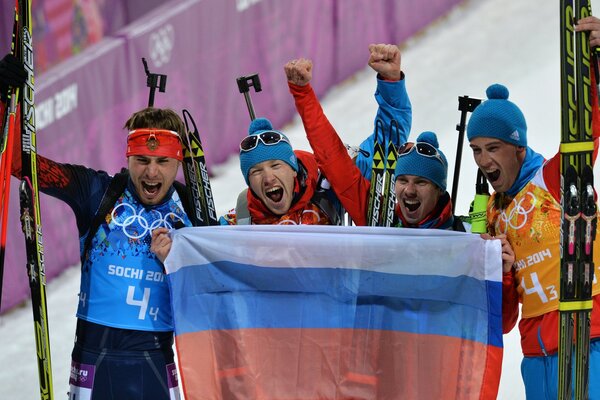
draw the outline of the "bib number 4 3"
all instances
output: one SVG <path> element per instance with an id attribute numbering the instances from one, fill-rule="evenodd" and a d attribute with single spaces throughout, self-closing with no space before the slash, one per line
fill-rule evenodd
<path id="1" fill-rule="evenodd" d="M 558 298 L 558 293 L 555 285 L 550 285 L 545 289 L 548 291 L 549 297 L 546 293 L 544 289 L 540 283 L 538 276 L 536 272 L 532 272 L 530 275 L 532 286 L 531 287 L 527 287 L 524 279 L 522 279 L 520 284 L 523 290 L 526 295 L 534 294 L 538 295 L 542 303 L 546 303 L 549 301 L 554 300 Z"/>

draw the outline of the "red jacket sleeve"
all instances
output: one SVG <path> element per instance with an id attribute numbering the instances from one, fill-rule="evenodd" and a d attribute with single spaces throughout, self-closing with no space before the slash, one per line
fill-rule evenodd
<path id="1" fill-rule="evenodd" d="M 72 178 L 71 172 L 64 165 L 51 160 L 37 154 L 36 157 L 38 176 L 38 185 L 41 190 L 52 188 L 63 189 L 67 187 Z M 18 116 L 15 121 L 12 159 L 11 166 L 11 175 L 22 180 L 21 136 L 21 128 Z M 17 111 L 17 116 L 20 114 Z"/>
<path id="2" fill-rule="evenodd" d="M 370 182 L 362 176 L 359 169 L 354 163 L 341 140 L 323 112 L 320 104 L 311 86 L 299 86 L 289 83 L 290 91 L 294 97 L 296 107 L 304 125 L 308 140 L 312 148 L 319 167 L 331 185 L 339 200 L 352 218 L 356 225 L 366 225 L 366 214 Z"/>
<path id="3" fill-rule="evenodd" d="M 511 269 L 511 271 L 503 274 L 502 289 L 502 321 L 503 333 L 508 333 L 513 329 L 517 322 L 519 311 L 519 304 L 518 293 L 515 287 L 514 270 Z"/>

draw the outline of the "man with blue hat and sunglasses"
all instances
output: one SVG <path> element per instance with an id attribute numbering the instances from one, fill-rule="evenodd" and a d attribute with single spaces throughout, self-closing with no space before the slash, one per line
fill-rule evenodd
<path id="1" fill-rule="evenodd" d="M 436 135 L 432 132 L 423 132 L 418 137 L 415 143 L 407 142 L 399 148 L 398 157 L 395 170 L 395 190 L 397 201 L 397 208 L 398 226 L 411 227 L 447 229 L 453 228 L 454 220 L 450 198 L 446 188 L 448 163 L 445 156 L 440 150 Z"/>
<path id="2" fill-rule="evenodd" d="M 290 224 L 294 225 L 307 224 L 336 224 L 339 219 L 332 200 L 320 187 L 320 174 L 313 155 L 305 151 L 294 151 L 289 140 L 282 132 L 274 130 L 269 120 L 265 118 L 256 118 L 249 126 L 248 135 L 240 142 L 240 167 L 248 188 L 240 194 L 236 208 L 221 218 L 221 224 Z"/>

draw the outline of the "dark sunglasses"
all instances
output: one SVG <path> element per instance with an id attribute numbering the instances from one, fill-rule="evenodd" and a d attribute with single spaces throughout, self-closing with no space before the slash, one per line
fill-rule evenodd
<path id="1" fill-rule="evenodd" d="M 408 142 L 401 145 L 398 149 L 398 158 L 410 154 L 414 149 L 419 154 L 423 156 L 437 159 L 445 166 L 447 165 L 446 161 L 442 158 L 438 150 L 432 145 L 428 143 L 424 142 L 418 142 L 416 143 Z"/>
<path id="2" fill-rule="evenodd" d="M 248 151 L 252 150 L 257 147 L 259 141 L 266 145 L 273 145 L 277 144 L 282 141 L 287 143 L 291 145 L 288 139 L 282 134 L 278 132 L 274 131 L 267 131 L 257 135 L 250 135 L 244 138 L 240 143 L 240 151 Z"/>

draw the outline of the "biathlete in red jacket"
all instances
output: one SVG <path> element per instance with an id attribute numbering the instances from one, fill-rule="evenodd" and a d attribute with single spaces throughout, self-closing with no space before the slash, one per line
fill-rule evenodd
<path id="1" fill-rule="evenodd" d="M 527 127 L 522 111 L 508 99 L 510 93 L 504 85 L 494 84 L 487 88 L 487 100 L 480 104 L 473 113 L 467 126 L 467 135 L 477 164 L 495 190 L 490 199 L 487 212 L 489 233 L 506 235 L 515 252 L 515 266 L 503 274 L 503 329 L 506 334 L 515 326 L 519 313 L 519 303 L 522 303 L 519 327 L 524 358 L 520 366 L 528 399 L 544 399 L 557 398 L 558 343 L 560 250 L 561 210 L 560 197 L 560 152 L 548 160 L 527 146 Z M 591 327 L 590 398 L 600 398 L 600 299 L 600 286 L 594 278 L 593 291 L 593 306 Z M 593 246 L 594 264 L 598 267 L 600 259 L 600 242 L 597 238 Z M 599 132 L 596 110 L 594 118 L 594 148 L 597 153 Z"/>
<path id="2" fill-rule="evenodd" d="M 363 175 L 348 154 L 344 145 L 337 133 L 325 115 L 317 98 L 310 84 L 312 77 L 312 61 L 304 59 L 297 59 L 289 62 L 284 66 L 289 86 L 319 167 L 326 176 L 341 203 L 357 225 L 366 225 L 370 182 Z M 436 135 L 432 132 L 423 132 L 414 143 L 407 143 L 401 146 L 395 172 L 395 191 L 397 203 L 395 209 L 398 227 L 449 229 L 463 230 L 455 224 L 451 209 L 451 200 L 446 190 L 447 170 L 447 160 L 439 147 Z M 512 250 L 504 235 L 494 237 L 501 240 L 503 253 L 503 268 L 509 271 L 514 260 Z M 484 234 L 483 238 L 490 239 L 490 235 Z"/>
<path id="3" fill-rule="evenodd" d="M 519 303 L 522 303 L 519 327 L 524 358 L 520 367 L 528 399 L 557 399 L 558 381 L 558 352 L 559 316 L 561 211 L 560 194 L 560 152 L 548 160 L 527 146 L 527 125 L 523 114 L 517 105 L 508 100 L 509 92 L 506 86 L 495 84 L 488 87 L 486 92 L 488 99 L 475 109 L 467 127 L 467 134 L 475 161 L 495 190 L 488 204 L 487 218 L 490 234 L 506 234 L 515 252 L 515 267 L 504 273 L 503 280 L 503 329 L 505 334 L 514 328 L 519 315 Z M 593 300 L 589 369 L 589 399 L 600 399 L 600 302 L 598 276 L 600 256 L 600 241 L 597 236 L 593 248 L 595 271 L 592 289 Z M 600 46 L 600 19 L 592 16 L 578 20 L 575 31 L 590 31 L 590 47 Z M 594 162 L 597 154 L 600 125 L 597 101 L 593 101 L 593 122 Z M 593 83 L 591 99 L 597 99 Z"/>

